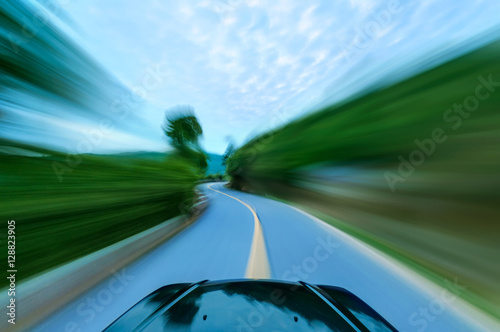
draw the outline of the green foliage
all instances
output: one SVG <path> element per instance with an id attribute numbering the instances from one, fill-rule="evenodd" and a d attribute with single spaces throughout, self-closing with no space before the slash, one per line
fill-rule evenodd
<path id="1" fill-rule="evenodd" d="M 499 141 L 498 133 L 490 130 L 492 123 L 500 124 L 500 115 L 497 108 L 500 103 L 500 90 L 494 93 L 480 104 L 480 110 L 461 120 L 459 130 L 455 129 L 459 120 L 444 121 L 444 113 L 456 104 L 461 103 L 469 96 L 473 96 L 479 83 L 478 77 L 488 78 L 492 76 L 495 82 L 500 81 L 500 62 L 498 61 L 500 42 L 496 42 L 475 51 L 389 87 L 382 88 L 320 110 L 316 113 L 297 120 L 281 128 L 255 138 L 236 151 L 227 161 L 227 172 L 235 182 L 264 181 L 268 179 L 287 181 L 293 177 L 294 170 L 310 165 L 322 163 L 393 163 L 399 154 L 406 154 L 415 149 L 415 140 L 429 137 L 434 129 L 441 128 L 446 132 L 464 137 L 464 145 L 460 149 L 477 150 L 476 141 L 465 139 L 467 135 L 483 132 L 478 138 L 486 144 Z M 445 150 L 452 153 L 457 146 L 452 144 L 446 144 L 439 155 L 446 156 Z"/>
<path id="2" fill-rule="evenodd" d="M 232 156 L 236 149 L 235 145 L 233 143 L 229 143 L 228 146 L 225 151 L 222 157 L 222 164 L 225 165 L 227 164 L 227 160 Z"/>
<path id="3" fill-rule="evenodd" d="M 0 153 L 0 208 L 2 220 L 16 220 L 16 260 L 22 263 L 22 270 L 18 277 L 22 279 L 93 252 L 140 232 L 187 211 L 193 202 L 195 182 L 199 179 L 196 169 L 184 159 L 173 156 L 165 157 L 161 160 L 142 159 L 124 156 L 76 155 L 66 155 L 62 153 L 6 141 L 0 141 L 0 151 L 17 148 L 17 155 Z M 1 241 L 0 250 L 6 252 L 6 241 Z M 0 285 L 5 286 L 7 280 L 3 280 Z M 4 237 L 7 227 L 1 230 Z"/>
<path id="4" fill-rule="evenodd" d="M 198 138 L 204 133 L 193 111 L 193 108 L 189 106 L 178 106 L 174 109 L 180 113 L 171 115 L 167 114 L 166 118 L 167 122 L 164 128 L 165 135 L 171 139 L 172 146 L 177 149 L 182 149 L 188 147 L 198 147 Z"/>
<path id="5" fill-rule="evenodd" d="M 4 1 L 0 7 L 0 48 L 0 101 L 8 103 L 14 102 L 9 96 L 10 90 L 16 90 L 22 93 L 29 91 L 30 95 L 63 100 L 82 107 L 74 108 L 80 112 L 85 112 L 87 116 L 106 113 L 107 108 L 95 106 L 98 101 L 105 100 L 105 105 L 109 105 L 113 100 L 108 94 L 114 89 L 121 90 L 116 81 L 57 27 L 50 19 L 31 3 L 26 1 Z M 97 89 L 91 89 L 87 87 L 100 87 Z M 39 24 L 38 20 L 42 20 L 44 24 Z M 15 102 L 24 102 L 15 99 Z M 6 109 L 0 109 L 0 113 Z"/>
<path id="6" fill-rule="evenodd" d="M 200 171 L 201 174 L 205 174 L 208 167 L 208 157 L 206 153 L 202 150 L 201 149 L 197 150 L 189 150 L 189 149 L 184 152 L 184 156 L 185 154 L 189 160 L 193 160 L 194 162 L 197 166 Z"/>
<path id="7" fill-rule="evenodd" d="M 208 174 L 205 178 L 206 180 L 215 181 L 221 181 L 225 178 L 224 177 L 222 174 L 218 173 L 215 174 L 211 173 L 213 174 Z"/>
<path id="8" fill-rule="evenodd" d="M 469 287 L 467 292 L 460 295 L 471 303 L 497 316 L 500 312 L 498 278 L 500 269 L 492 263 L 498 257 L 499 249 L 497 237 L 500 195 L 498 189 L 500 181 L 500 65 L 500 42 L 497 41 L 391 86 L 380 86 L 343 102 L 327 107 L 250 141 L 234 153 L 227 161 L 227 169 L 233 187 L 268 193 L 300 203 L 341 219 L 344 224 L 360 230 L 356 236 L 369 243 L 380 243 L 391 249 L 392 256 L 422 270 L 427 270 L 441 280 L 458 278 Z"/>
<path id="9" fill-rule="evenodd" d="M 167 111 L 166 118 L 166 123 L 164 126 L 164 133 L 169 138 L 172 145 L 179 155 L 197 165 L 201 173 L 205 173 L 208 166 L 207 158 L 208 158 L 207 154 L 200 148 L 198 140 L 203 133 L 203 131 L 194 113 L 194 109 L 190 106 L 177 106 Z"/>

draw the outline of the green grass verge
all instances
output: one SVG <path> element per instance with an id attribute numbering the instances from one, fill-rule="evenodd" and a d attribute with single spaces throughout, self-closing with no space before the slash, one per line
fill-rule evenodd
<path id="1" fill-rule="evenodd" d="M 7 253 L 7 221 L 14 219 L 16 223 L 16 262 L 18 281 L 88 254 L 152 227 L 188 210 L 193 201 L 195 182 L 200 178 L 195 169 L 183 160 L 165 157 L 163 161 L 146 160 L 94 155 L 68 156 L 54 151 L 36 149 L 29 149 L 45 156 L 0 154 L 0 208 L 2 219 L 0 251 Z M 26 149 L 24 145 L 8 142 L 10 146 Z M 2 279 L 0 286 L 7 286 L 7 279 Z"/>

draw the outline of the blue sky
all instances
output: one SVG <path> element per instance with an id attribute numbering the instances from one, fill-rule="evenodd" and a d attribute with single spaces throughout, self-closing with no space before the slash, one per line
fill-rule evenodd
<path id="1" fill-rule="evenodd" d="M 148 124 L 143 136 L 140 131 L 133 132 L 138 139 L 135 150 L 158 150 L 166 148 L 160 129 L 165 110 L 180 104 L 189 104 L 193 106 L 205 132 L 202 144 L 210 152 L 223 153 L 229 136 L 239 144 L 259 132 L 265 131 L 313 110 L 323 99 L 338 100 L 360 89 L 397 68 L 402 68 L 431 53 L 449 48 L 500 23 L 500 4 L 499 0 L 424 0 L 420 1 L 350 0 L 303 1 L 297 0 L 194 0 L 170 1 L 152 0 L 130 1 L 106 0 L 68 0 L 63 7 L 74 23 L 75 34 L 80 44 L 108 70 L 127 86 L 143 96 L 152 106 L 142 110 L 140 115 Z"/>

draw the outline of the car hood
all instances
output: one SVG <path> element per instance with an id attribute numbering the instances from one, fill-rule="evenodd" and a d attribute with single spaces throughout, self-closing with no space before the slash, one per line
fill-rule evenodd
<path id="1" fill-rule="evenodd" d="M 370 325 L 381 326 L 380 331 L 394 331 L 396 330 L 372 309 L 353 294 L 344 289 L 336 287 L 311 285 L 304 282 L 286 282 L 267 280 L 228 280 L 224 281 L 203 281 L 196 283 L 186 283 L 169 285 L 161 288 L 149 295 L 128 311 L 107 328 L 106 331 L 369 331 Z"/>

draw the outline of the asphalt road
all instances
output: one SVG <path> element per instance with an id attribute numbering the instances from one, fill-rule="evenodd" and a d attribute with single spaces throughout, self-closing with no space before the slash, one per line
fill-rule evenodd
<path id="1" fill-rule="evenodd" d="M 241 278 L 267 278 L 292 281 L 301 280 L 311 283 L 333 285 L 346 288 L 363 299 L 401 331 L 494 331 L 492 324 L 456 297 L 465 287 L 458 279 L 447 281 L 447 288 L 438 288 L 379 253 L 328 225 L 288 205 L 258 196 L 230 190 L 218 183 L 200 186 L 209 197 L 210 201 L 207 211 L 192 225 L 175 237 L 103 282 L 34 329 L 34 331 L 100 331 L 144 296 L 164 285 L 172 283 Z"/>

